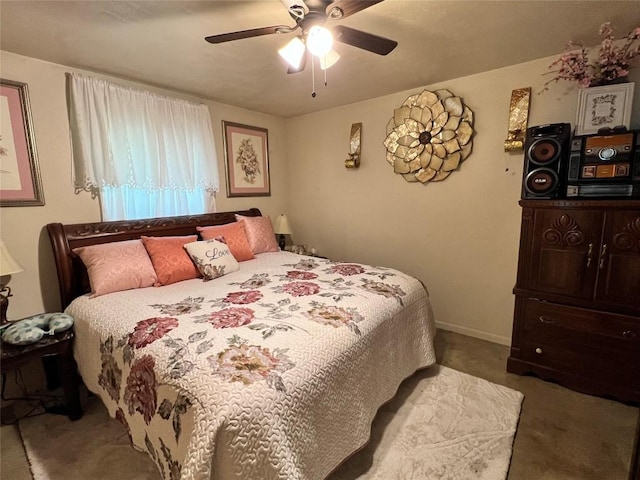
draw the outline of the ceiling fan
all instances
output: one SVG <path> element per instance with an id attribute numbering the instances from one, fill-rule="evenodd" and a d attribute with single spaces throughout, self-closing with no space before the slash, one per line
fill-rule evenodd
<path id="1" fill-rule="evenodd" d="M 334 64 L 340 57 L 332 48 L 333 40 L 381 55 L 388 55 L 397 45 L 396 41 L 342 25 L 335 25 L 328 28 L 323 25 L 328 20 L 340 20 L 383 1 L 378 0 L 280 0 L 287 8 L 289 14 L 295 22 L 295 26 L 278 25 L 207 36 L 206 41 L 215 44 L 247 38 L 273 34 L 285 34 L 301 30 L 301 35 L 297 36 L 278 52 L 289 64 L 288 74 L 303 71 L 306 63 L 307 52 L 319 58 L 321 68 L 325 70 Z"/>

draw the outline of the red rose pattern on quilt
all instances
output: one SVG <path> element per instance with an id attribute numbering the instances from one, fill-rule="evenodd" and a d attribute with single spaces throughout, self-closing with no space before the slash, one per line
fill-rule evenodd
<path id="1" fill-rule="evenodd" d="M 189 465 L 188 472 L 183 471 L 183 454 L 189 451 L 188 436 L 183 436 L 183 423 L 198 424 L 198 413 L 192 410 L 198 403 L 188 380 L 196 374 L 208 374 L 220 384 L 240 385 L 247 388 L 260 383 L 277 394 L 287 394 L 286 375 L 296 369 L 299 359 L 285 346 L 303 342 L 324 329 L 328 332 L 342 330 L 345 335 L 362 336 L 366 317 L 357 303 L 347 304 L 350 298 L 372 295 L 390 299 L 402 306 L 406 292 L 395 280 L 399 272 L 390 269 L 304 257 L 276 272 L 236 274 L 215 280 L 226 285 L 228 291 L 216 296 L 222 290 L 211 290 L 213 296 L 187 296 L 179 301 L 149 304 L 155 315 L 137 320 L 129 333 L 116 337 L 109 335 L 100 344 L 102 366 L 97 381 L 108 397 L 118 405 L 115 416 L 127 429 L 131 437 L 130 421 L 148 425 L 166 421 L 172 437 L 144 435 L 144 447 L 157 465 L 163 477 L 167 479 L 191 478 L 195 470 L 208 472 L 206 465 Z M 160 388 L 167 384 L 178 388 Z M 274 342 L 281 337 L 284 343 Z"/>

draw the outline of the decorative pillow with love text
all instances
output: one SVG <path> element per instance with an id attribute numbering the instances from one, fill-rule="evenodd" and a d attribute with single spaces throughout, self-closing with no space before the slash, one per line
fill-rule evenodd
<path id="1" fill-rule="evenodd" d="M 184 247 L 202 275 L 205 281 L 214 279 L 235 271 L 239 270 L 239 263 L 232 254 L 228 246 L 220 240 L 214 239 L 198 241 L 185 244 Z"/>

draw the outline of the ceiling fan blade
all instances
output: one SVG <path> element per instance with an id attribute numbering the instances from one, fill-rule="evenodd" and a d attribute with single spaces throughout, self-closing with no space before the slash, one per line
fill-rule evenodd
<path id="1" fill-rule="evenodd" d="M 292 67 L 293 66 L 289 66 L 287 70 L 287 74 L 291 74 L 298 73 L 302 72 L 305 69 L 307 61 L 308 53 L 306 50 L 301 60 L 300 65 L 297 69 Z"/>
<path id="2" fill-rule="evenodd" d="M 392 51 L 397 46 L 397 42 L 393 40 L 341 25 L 332 27 L 333 34 L 336 40 L 380 55 L 386 55 Z"/>
<path id="3" fill-rule="evenodd" d="M 345 18 L 356 13 L 372 6 L 383 1 L 384 0 L 336 0 L 326 7 L 326 14 L 331 18 Z M 337 7 L 341 13 L 334 11 Z"/>
<path id="4" fill-rule="evenodd" d="M 278 25 L 276 26 L 272 26 L 253 29 L 227 33 L 209 36 L 205 37 L 205 40 L 210 43 L 217 44 L 235 40 L 279 33 L 288 33 L 299 27 L 291 27 L 283 25 Z"/>

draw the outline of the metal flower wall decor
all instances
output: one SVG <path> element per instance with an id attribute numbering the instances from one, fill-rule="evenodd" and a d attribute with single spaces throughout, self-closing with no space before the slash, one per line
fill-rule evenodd
<path id="1" fill-rule="evenodd" d="M 433 92 L 427 90 L 409 97 L 403 102 L 402 106 L 396 109 L 386 128 L 387 137 L 384 142 L 387 151 L 386 158 L 393 168 L 395 173 L 401 174 L 406 181 L 426 183 L 430 181 L 441 181 L 448 177 L 471 153 L 473 130 L 473 112 L 465 105 L 460 97 L 453 95 L 449 90 L 444 89 Z"/>

